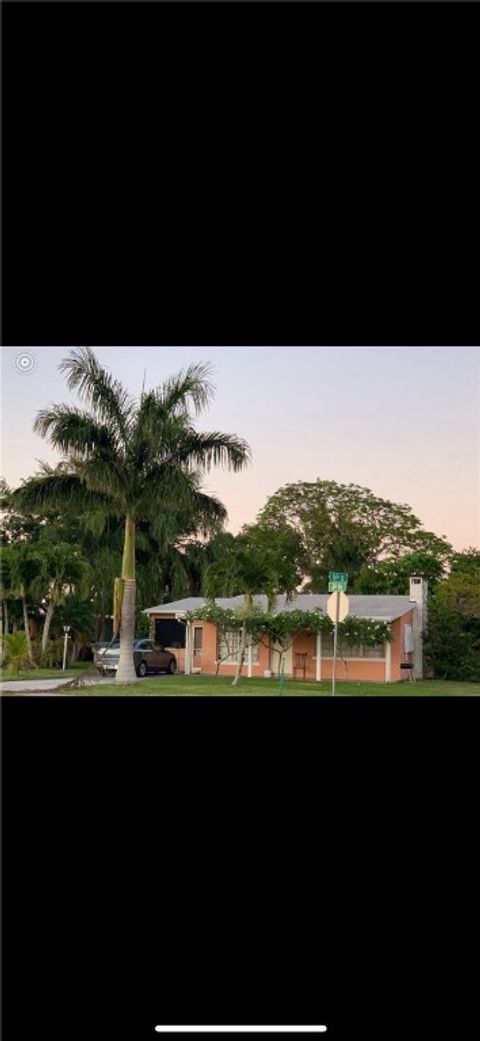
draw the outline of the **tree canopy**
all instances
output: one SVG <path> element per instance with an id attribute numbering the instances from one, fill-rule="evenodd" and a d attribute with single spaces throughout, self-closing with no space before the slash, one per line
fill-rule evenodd
<path id="1" fill-rule="evenodd" d="M 269 532 L 288 525 L 296 534 L 301 544 L 301 557 L 304 576 L 309 579 L 309 590 L 317 592 L 325 591 L 330 571 L 347 571 L 351 583 L 365 570 L 377 568 L 381 561 L 396 560 L 410 553 L 421 553 L 445 561 L 453 551 L 446 539 L 425 530 L 408 504 L 399 504 L 377 496 L 370 489 L 354 484 L 340 484 L 334 481 L 318 479 L 314 482 L 299 482 L 283 486 L 270 498 L 258 516 L 258 523 Z"/>
<path id="2" fill-rule="evenodd" d="M 423 577 L 428 581 L 429 593 L 432 594 L 437 584 L 445 574 L 446 566 L 444 561 L 430 554 L 417 552 L 390 560 L 381 561 L 373 567 L 362 569 L 354 583 L 354 591 L 361 594 L 376 594 L 407 595 L 409 591 L 409 578 L 414 575 Z"/>
<path id="3" fill-rule="evenodd" d="M 245 526 L 236 537 L 229 533 L 223 533 L 217 537 L 212 548 L 212 560 L 206 568 L 204 576 L 204 588 L 206 596 L 237 595 L 244 594 L 249 601 L 253 595 L 266 594 L 272 603 L 280 592 L 292 596 L 301 579 L 301 572 L 298 565 L 300 548 L 296 534 L 286 525 L 279 525 L 272 533 L 258 525 Z"/>

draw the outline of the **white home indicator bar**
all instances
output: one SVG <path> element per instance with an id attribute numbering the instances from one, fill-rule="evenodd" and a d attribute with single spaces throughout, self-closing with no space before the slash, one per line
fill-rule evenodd
<path id="1" fill-rule="evenodd" d="M 202 1025 L 196 1026 L 181 1026 L 177 1025 L 173 1026 L 165 1026 L 159 1025 L 155 1027 L 155 1031 L 161 1033 L 179 1033 L 183 1034 L 206 1033 L 285 1033 L 289 1034 L 304 1033 L 313 1034 L 327 1032 L 327 1025 L 303 1025 L 295 1026 L 287 1025 L 283 1026 L 275 1025 L 270 1026 L 264 1025 L 251 1026 L 241 1025 L 219 1026 L 221 1025 L 207 1026 Z"/>

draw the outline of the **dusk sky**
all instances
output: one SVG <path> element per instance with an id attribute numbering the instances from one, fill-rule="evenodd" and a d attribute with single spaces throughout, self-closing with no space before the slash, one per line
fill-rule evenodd
<path id="1" fill-rule="evenodd" d="M 235 532 L 245 523 L 252 523 L 269 496 L 286 483 L 327 479 L 366 486 L 379 496 L 410 505 L 427 529 L 446 536 L 457 549 L 480 545 L 480 350 L 469 348 L 362 348 L 231 348 L 93 347 L 101 362 L 119 377 L 131 393 L 139 394 L 146 369 L 146 387 L 153 387 L 192 361 L 210 361 L 217 393 L 211 405 L 196 421 L 197 428 L 234 433 L 249 441 L 253 463 L 240 475 L 214 469 L 205 478 L 204 489 L 219 495 L 229 511 L 228 529 Z M 67 348 L 3 348 L 2 353 L 2 451 L 1 472 L 12 488 L 37 469 L 37 459 L 53 462 L 60 457 L 31 429 L 36 412 L 50 403 L 79 402 L 67 389 L 57 364 L 69 353 Z M 20 356 L 29 354 L 26 371 L 18 371 Z"/>

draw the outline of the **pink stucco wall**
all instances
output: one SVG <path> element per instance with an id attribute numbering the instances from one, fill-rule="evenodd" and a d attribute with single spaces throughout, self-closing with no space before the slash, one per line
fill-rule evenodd
<path id="1" fill-rule="evenodd" d="M 347 659 L 347 675 L 343 663 L 339 658 L 337 665 L 337 679 L 341 680 L 386 682 L 386 660 L 366 659 Z M 195 624 L 203 628 L 203 645 L 201 653 L 193 656 L 193 668 L 201 670 L 204 674 L 216 674 L 217 639 L 216 627 L 210 623 L 199 622 Z M 391 681 L 396 682 L 401 679 L 400 662 L 404 659 L 403 648 L 403 629 L 406 624 L 413 625 L 414 607 L 404 615 L 392 623 L 393 639 L 391 645 Z M 315 638 L 301 633 L 294 641 L 291 656 L 292 666 L 291 670 L 285 670 L 285 675 L 293 675 L 293 667 L 295 663 L 295 653 L 307 653 L 306 668 L 306 680 L 316 680 Z M 268 647 L 260 644 L 258 650 L 258 662 L 252 664 L 252 676 L 263 676 L 264 670 L 277 666 L 278 660 L 277 654 L 271 657 Z M 332 678 L 332 659 L 321 657 L 321 680 L 327 680 Z M 228 676 L 235 672 L 236 664 L 232 662 L 220 664 L 220 674 Z M 175 650 L 179 671 L 184 671 L 184 650 Z M 249 663 L 245 662 L 242 675 L 247 675 Z M 302 679 L 302 671 L 296 670 L 296 679 Z M 168 617 L 164 615 L 158 617 Z"/>

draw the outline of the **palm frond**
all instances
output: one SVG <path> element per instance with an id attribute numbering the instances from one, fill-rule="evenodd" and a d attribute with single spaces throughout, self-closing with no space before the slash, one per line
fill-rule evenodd
<path id="1" fill-rule="evenodd" d="M 164 415 L 175 414 L 179 408 L 182 415 L 188 414 L 188 407 L 190 402 L 197 414 L 202 410 L 207 407 L 214 393 L 214 386 L 210 379 L 213 370 L 209 363 L 193 363 L 174 376 L 167 379 L 155 393 L 156 400 L 163 410 Z"/>
<path id="2" fill-rule="evenodd" d="M 201 492 L 195 491 L 192 496 L 192 503 L 194 511 L 194 517 L 192 527 L 192 533 L 200 530 L 204 536 L 217 533 L 227 519 L 228 515 L 227 511 L 224 505 L 217 497 Z"/>
<path id="3" fill-rule="evenodd" d="M 34 431 L 47 438 L 52 446 L 65 452 L 73 451 L 82 457 L 96 452 L 102 455 L 117 454 L 119 450 L 118 437 L 107 425 L 99 423 L 87 413 L 79 409 L 63 405 L 58 406 L 54 405 L 47 409 L 39 410 L 34 423 Z"/>
<path id="4" fill-rule="evenodd" d="M 238 472 L 250 462 L 251 456 L 251 451 L 247 442 L 237 436 L 218 432 L 204 433 L 197 432 L 191 427 L 178 442 L 175 453 L 178 462 L 186 464 L 189 468 L 194 467 L 209 471 L 212 466 L 220 466 Z"/>
<path id="5" fill-rule="evenodd" d="M 80 397 L 85 399 L 91 403 L 98 413 L 108 423 L 112 423 L 124 440 L 127 433 L 128 425 L 134 410 L 134 404 L 131 398 L 119 380 L 114 379 L 100 364 L 91 348 L 87 346 L 74 349 L 69 357 L 63 359 L 59 366 L 60 371 L 67 373 L 67 385 L 71 390 L 76 389 Z"/>
<path id="6" fill-rule="evenodd" d="M 108 496 L 113 513 L 120 505 L 124 507 L 128 499 L 129 480 L 127 475 L 121 467 L 116 464 L 115 460 L 111 458 L 105 459 L 93 458 L 85 461 L 79 473 L 80 478 L 86 489 L 93 493 Z"/>
<path id="7" fill-rule="evenodd" d="M 57 468 L 53 468 L 43 462 L 40 472 L 27 480 L 17 489 L 12 494 L 12 499 L 18 508 L 36 513 L 46 509 L 68 507 L 80 510 L 105 508 L 111 512 L 112 508 L 111 498 L 103 493 L 89 491 L 78 474 L 69 472 L 62 463 Z"/>
<path id="8" fill-rule="evenodd" d="M 139 501 L 139 509 L 145 516 L 154 517 L 158 514 L 160 509 L 165 514 L 171 513 L 176 516 L 192 512 L 193 497 L 197 490 L 197 484 L 192 482 L 192 475 L 173 464 L 162 464 L 149 467 L 147 480 L 143 482 L 141 497 Z"/>

